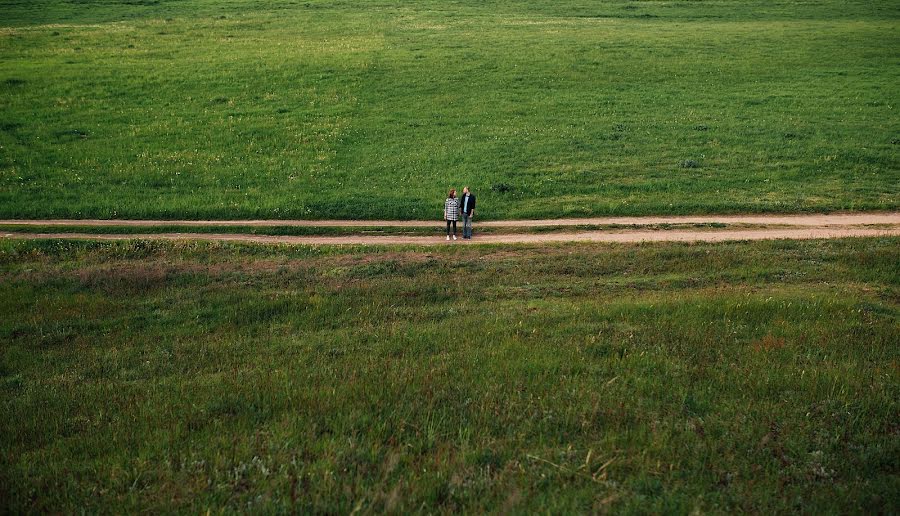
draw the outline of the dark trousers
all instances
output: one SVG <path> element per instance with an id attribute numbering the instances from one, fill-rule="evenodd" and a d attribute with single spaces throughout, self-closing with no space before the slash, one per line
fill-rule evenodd
<path id="1" fill-rule="evenodd" d="M 452 227 L 453 233 L 452 233 L 455 237 L 457 230 L 457 221 L 455 220 L 448 220 L 446 221 L 447 225 L 447 235 L 449 236 L 451 233 L 451 224 L 452 222 Z"/>

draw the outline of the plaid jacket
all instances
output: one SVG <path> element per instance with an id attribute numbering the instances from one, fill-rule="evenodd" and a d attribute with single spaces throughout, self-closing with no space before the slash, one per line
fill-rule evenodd
<path id="1" fill-rule="evenodd" d="M 447 198 L 445 202 L 444 215 L 445 220 L 453 221 L 457 221 L 459 216 L 459 202 L 457 198 Z"/>

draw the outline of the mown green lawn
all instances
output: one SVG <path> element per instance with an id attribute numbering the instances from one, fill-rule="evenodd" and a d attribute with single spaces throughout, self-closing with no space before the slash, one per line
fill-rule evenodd
<path id="1" fill-rule="evenodd" d="M 900 238 L 674 245 L 475 246 L 436 248 L 299 247 L 133 242 L 1 241 L 0 256 L 0 512 L 246 512 L 456 511 L 573 512 L 717 512 L 896 513 L 900 506 L 898 329 L 900 325 Z"/>
<path id="2" fill-rule="evenodd" d="M 439 218 L 447 187 L 469 185 L 481 196 L 481 218 L 550 217 L 575 215 L 893 209 L 900 207 L 900 119 L 897 114 L 900 73 L 900 4 L 891 1 L 833 0 L 806 2 L 761 0 L 657 1 L 446 1 L 94 0 L 0 0 L 0 217 Z"/>

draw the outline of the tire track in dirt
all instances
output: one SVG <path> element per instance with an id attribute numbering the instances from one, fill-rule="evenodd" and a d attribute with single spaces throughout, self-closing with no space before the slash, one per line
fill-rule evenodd
<path id="1" fill-rule="evenodd" d="M 717 223 L 732 224 L 782 225 L 816 227 L 852 225 L 900 224 L 900 212 L 870 212 L 866 213 L 798 214 L 712 215 L 617 217 L 572 218 L 560 219 L 475 221 L 477 225 L 485 227 L 535 227 L 558 226 L 609 225 L 707 224 Z M 432 227 L 443 224 L 440 220 L 224 220 L 141 220 L 119 219 L 55 219 L 39 220 L 9 219 L 0 221 L 1 226 L 52 226 L 119 227 L 175 226 L 196 227 L 215 226 L 278 227 Z"/>

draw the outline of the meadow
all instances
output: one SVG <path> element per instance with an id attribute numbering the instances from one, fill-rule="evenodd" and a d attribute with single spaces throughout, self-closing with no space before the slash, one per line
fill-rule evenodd
<path id="1" fill-rule="evenodd" d="M 480 197 L 482 219 L 628 214 L 890 210 L 900 207 L 898 88 L 900 81 L 900 3 L 889 1 L 530 1 L 345 1 L 195 0 L 0 0 L 0 217 L 249 218 L 439 218 L 447 187 L 470 185 Z"/>
<path id="2" fill-rule="evenodd" d="M 456 513 L 460 512 L 547 513 L 900 513 L 900 237 L 831 240 L 629 245 L 301 246 L 195 242 L 0 239 L 0 513 Z M 441 227 L 380 228 L 179 226 L 174 219 L 439 219 L 448 187 L 472 186 L 479 199 L 479 220 L 604 215 L 900 210 L 900 89 L 900 4 L 894 1 L 678 0 L 420 0 L 0 0 L 0 218 L 153 218 L 158 227 L 0 226 L 1 232 L 233 232 L 276 235 L 440 235 Z M 622 229 L 616 226 L 480 229 L 486 234 Z M 651 229 L 724 229 L 725 224 L 659 224 Z"/>
<path id="3" fill-rule="evenodd" d="M 586 245 L 357 248 L 132 242 L 0 241 L 0 510 L 11 513 L 258 512 L 491 512 L 762 513 L 896 513 L 900 507 L 898 330 L 900 310 L 900 238 L 676 245 Z"/>

